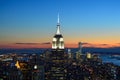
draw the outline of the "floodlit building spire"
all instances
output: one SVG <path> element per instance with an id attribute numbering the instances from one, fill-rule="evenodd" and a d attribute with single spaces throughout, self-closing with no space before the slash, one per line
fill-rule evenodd
<path id="1" fill-rule="evenodd" d="M 59 20 L 59 12 L 58 15 L 58 23 L 57 21 L 58 25 L 60 21 Z"/>
<path id="2" fill-rule="evenodd" d="M 15 65 L 19 70 L 20 68 L 20 66 L 18 60 Z"/>
<path id="3" fill-rule="evenodd" d="M 52 49 L 54 50 L 59 49 L 64 50 L 64 42 L 62 34 L 60 32 L 60 26 L 59 15 L 58 13 L 57 25 L 57 29 L 56 33 L 53 38 L 52 45 Z"/>
<path id="4" fill-rule="evenodd" d="M 59 18 L 59 14 L 58 12 L 58 17 L 57 26 L 57 30 L 56 34 L 58 34 L 59 36 L 60 32 L 60 23 Z"/>

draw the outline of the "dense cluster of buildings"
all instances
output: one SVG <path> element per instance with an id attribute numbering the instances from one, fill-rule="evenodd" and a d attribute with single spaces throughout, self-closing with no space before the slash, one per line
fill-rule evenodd
<path id="1" fill-rule="evenodd" d="M 93 54 L 89 53 L 83 54 L 82 51 L 82 42 L 78 43 L 78 50 L 76 53 L 72 53 L 70 48 L 67 53 L 64 50 L 64 42 L 62 34 L 60 32 L 60 27 L 59 18 L 58 16 L 57 31 L 55 35 L 54 35 L 52 43 L 52 47 L 51 51 L 47 50 L 45 52 L 38 54 L 13 54 L 15 53 L 7 54 L 1 54 L 0 57 L 0 80 L 120 80 L 120 66 L 117 66 L 111 63 L 105 63 L 103 64 L 101 59 L 99 58 L 97 54 Z"/>

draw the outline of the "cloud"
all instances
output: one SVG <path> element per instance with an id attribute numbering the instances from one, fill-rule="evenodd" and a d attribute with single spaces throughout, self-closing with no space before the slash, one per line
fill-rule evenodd
<path id="1" fill-rule="evenodd" d="M 87 45 L 91 43 L 84 42 L 84 43 L 81 44 L 83 45 Z"/>
<path id="2" fill-rule="evenodd" d="M 93 44 L 85 42 L 81 44 L 84 45 L 90 45 L 88 46 L 92 45 L 93 45 Z"/>
<path id="3" fill-rule="evenodd" d="M 84 42 L 83 44 L 82 42 L 83 47 L 91 47 L 104 48 L 113 47 L 113 45 L 103 43 L 101 44 L 97 44 Z"/>
<path id="4" fill-rule="evenodd" d="M 49 42 L 43 42 L 45 43 L 40 43 L 43 44 L 52 44 Z"/>
<path id="5" fill-rule="evenodd" d="M 116 43 L 119 44 L 120 44 L 120 43 Z"/>
<path id="6" fill-rule="evenodd" d="M 23 44 L 28 45 L 36 45 L 41 43 L 14 43 L 20 45 L 25 45 Z"/>
<path id="7" fill-rule="evenodd" d="M 22 45 L 41 45 L 48 44 L 52 44 L 49 42 L 46 42 L 42 43 L 15 43 L 13 44 Z"/>
<path id="8" fill-rule="evenodd" d="M 99 45 L 105 46 L 109 45 L 107 44 L 101 44 Z"/>

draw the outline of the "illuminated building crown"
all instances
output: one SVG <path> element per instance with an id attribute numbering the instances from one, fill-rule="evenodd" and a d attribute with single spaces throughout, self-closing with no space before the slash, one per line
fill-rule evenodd
<path id="1" fill-rule="evenodd" d="M 52 43 L 52 49 L 64 49 L 64 42 L 62 34 L 60 32 L 60 27 L 59 14 L 58 15 L 57 28 L 56 34 L 54 35 Z"/>

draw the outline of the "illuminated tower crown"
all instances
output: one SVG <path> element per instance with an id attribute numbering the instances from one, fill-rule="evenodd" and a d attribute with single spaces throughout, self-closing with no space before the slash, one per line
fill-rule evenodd
<path id="1" fill-rule="evenodd" d="M 59 17 L 59 13 L 58 15 L 57 28 L 56 34 L 54 35 L 52 43 L 52 49 L 64 49 L 64 42 L 62 34 L 60 32 L 60 26 Z"/>

